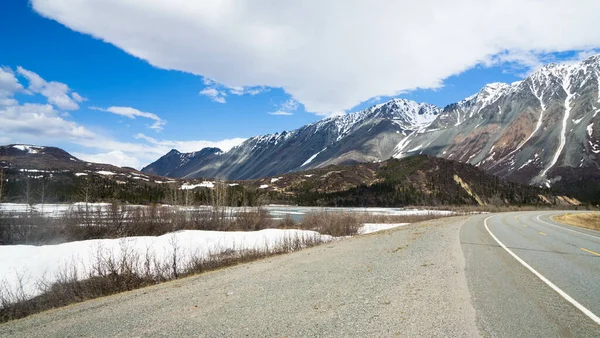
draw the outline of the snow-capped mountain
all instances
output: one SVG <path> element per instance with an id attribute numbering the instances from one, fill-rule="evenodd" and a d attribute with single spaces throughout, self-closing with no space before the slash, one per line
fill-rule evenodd
<path id="1" fill-rule="evenodd" d="M 231 179 L 258 178 L 332 164 L 379 161 L 394 157 L 398 158 L 422 153 L 473 164 L 490 173 L 521 183 L 582 189 L 593 195 L 600 186 L 600 116 L 600 56 L 596 55 L 578 63 L 548 65 L 521 81 L 510 84 L 500 83 L 488 84 L 474 95 L 441 109 L 432 105 L 400 99 L 395 99 L 359 112 L 325 119 L 302 127 L 293 131 L 255 137 L 219 156 L 203 157 L 177 166 L 177 177 L 223 177 Z M 153 172 L 165 176 L 174 169 Z"/>
<path id="2" fill-rule="evenodd" d="M 219 177 L 241 179 L 258 178 L 331 164 L 378 161 L 392 157 L 396 145 L 409 134 L 417 130 L 422 130 L 433 122 L 441 110 L 435 106 L 402 99 L 395 99 L 384 104 L 377 105 L 359 112 L 328 118 L 291 131 L 253 137 L 227 152 L 216 155 L 210 152 L 191 155 L 172 151 L 157 161 L 142 169 L 142 171 L 166 176 L 192 178 L 197 177 Z"/>

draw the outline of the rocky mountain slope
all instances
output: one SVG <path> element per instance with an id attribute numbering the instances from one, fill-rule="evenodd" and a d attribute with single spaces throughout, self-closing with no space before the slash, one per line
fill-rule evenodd
<path id="1" fill-rule="evenodd" d="M 209 151 L 206 156 L 182 155 L 190 160 L 165 165 L 167 155 L 141 171 L 176 177 L 221 177 L 231 179 L 244 179 L 264 177 L 335 164 L 382 161 L 391 157 L 400 158 L 417 154 L 427 154 L 475 165 L 492 174 L 517 182 L 564 189 L 588 198 L 597 198 L 600 181 L 600 115 L 600 56 L 596 55 L 578 63 L 548 65 L 521 81 L 512 84 L 496 83 L 487 85 L 477 94 L 441 109 L 432 105 L 397 99 L 358 112 L 331 118 L 307 125 L 293 131 L 254 137 L 227 152 Z"/>
<path id="2" fill-rule="evenodd" d="M 244 183 L 267 192 L 271 203 L 290 202 L 306 205 L 341 206 L 381 206 L 434 205 L 545 205 L 553 204 L 564 205 L 578 205 L 580 201 L 564 196 L 553 195 L 548 189 L 508 182 L 491 175 L 472 165 L 426 155 L 417 155 L 399 159 L 391 159 L 383 162 L 348 165 L 335 165 L 298 172 L 270 178 L 264 178 Z"/>

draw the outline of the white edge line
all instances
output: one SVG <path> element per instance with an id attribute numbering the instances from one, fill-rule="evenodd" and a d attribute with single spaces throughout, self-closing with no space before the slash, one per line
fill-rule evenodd
<path id="1" fill-rule="evenodd" d="M 506 251 L 512 256 L 520 263 L 528 269 L 535 275 L 559 294 L 596 323 L 600 325 L 600 318 L 593 313 L 578 302 L 542 275 L 529 265 L 523 260 L 509 249 L 492 233 L 488 227 L 487 220 L 495 216 L 490 216 L 484 220 L 484 224 L 486 229 L 493 239 Z"/>
<path id="2" fill-rule="evenodd" d="M 596 239 L 600 239 L 600 237 L 599 237 L 582 232 L 574 230 L 564 227 L 552 224 L 548 222 L 542 220 L 539 218 L 543 215 L 539 215 L 535 218 L 539 221 L 548 225 L 559 228 L 565 230 L 580 234 L 588 236 Z"/>

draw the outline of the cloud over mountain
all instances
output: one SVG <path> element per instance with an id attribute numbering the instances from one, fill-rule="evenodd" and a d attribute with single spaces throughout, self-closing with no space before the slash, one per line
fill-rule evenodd
<path id="1" fill-rule="evenodd" d="M 465 0 L 383 1 L 311 0 L 294 2 L 273 0 L 252 1 L 216 0 L 211 1 L 175 0 L 171 1 L 125 0 L 82 1 L 78 0 L 31 0 L 33 10 L 76 31 L 92 35 L 158 67 L 183 71 L 207 77 L 229 88 L 260 86 L 282 88 L 309 111 L 321 115 L 330 115 L 345 111 L 373 97 L 394 95 L 400 92 L 420 88 L 435 88 L 443 85 L 444 79 L 480 64 L 491 64 L 495 62 L 514 62 L 536 67 L 536 58 L 546 53 L 571 50 L 583 50 L 600 46 L 600 30 L 589 28 L 596 26 L 600 5 L 599 1 L 529 0 Z M 224 96 L 217 96 L 219 101 L 224 101 Z"/>

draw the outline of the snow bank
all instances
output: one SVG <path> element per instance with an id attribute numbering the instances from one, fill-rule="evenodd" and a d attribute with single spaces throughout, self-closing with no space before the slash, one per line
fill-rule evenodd
<path id="1" fill-rule="evenodd" d="M 318 239 L 322 241 L 331 241 L 333 237 L 312 231 L 294 230 L 267 229 L 253 232 L 229 232 L 190 230 L 176 232 L 156 237 L 129 237 L 117 239 L 103 239 L 72 242 L 55 245 L 36 246 L 26 245 L 18 245 L 0 246 L 0 284 L 14 292 L 19 290 L 21 279 L 24 294 L 29 298 L 38 294 L 37 281 L 53 282 L 58 280 L 58 275 L 68 269 L 76 268 L 77 277 L 81 279 L 86 277 L 99 257 L 118 259 L 126 254 L 136 260 L 139 268 L 143 269 L 145 258 L 150 257 L 161 265 L 172 264 L 174 248 L 177 248 L 177 264 L 183 268 L 194 258 L 203 257 L 227 251 L 258 250 L 273 250 L 289 241 L 298 239 L 304 241 Z"/>
<path id="2" fill-rule="evenodd" d="M 358 234 L 366 234 L 373 233 L 379 231 L 390 229 L 402 226 L 408 225 L 410 223 L 400 223 L 388 224 L 370 223 L 366 223 L 358 230 Z"/>

